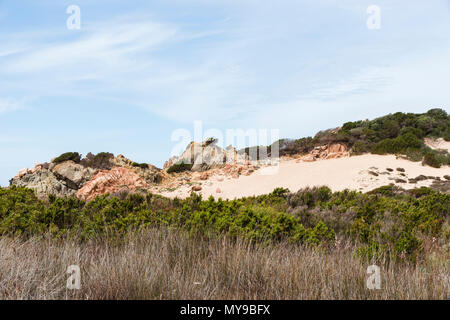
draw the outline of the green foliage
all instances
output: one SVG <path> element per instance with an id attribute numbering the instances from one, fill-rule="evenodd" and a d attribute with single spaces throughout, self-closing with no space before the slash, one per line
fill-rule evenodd
<path id="1" fill-rule="evenodd" d="M 401 154 L 406 156 L 413 161 L 421 161 L 423 157 L 428 151 L 423 141 L 424 137 L 443 137 L 445 140 L 450 141 L 450 117 L 444 109 L 432 109 L 427 112 L 422 114 L 406 113 L 399 112 L 371 120 L 347 122 L 336 132 L 336 130 L 327 130 L 319 132 L 313 137 L 308 137 L 295 140 L 291 139 L 282 139 L 278 141 L 279 147 L 279 156 L 309 153 L 315 147 L 327 144 L 338 143 L 342 143 L 351 148 L 352 155 L 356 155 L 369 152 L 377 154 Z M 437 159 L 442 164 L 448 163 L 449 159 L 447 155 L 439 155 Z M 253 147 L 243 149 L 248 155 Z"/>
<path id="2" fill-rule="evenodd" d="M 62 154 L 53 160 L 53 163 L 58 164 L 70 160 L 75 162 L 76 163 L 80 163 L 81 159 L 81 155 L 77 152 L 68 152 Z"/>
<path id="3" fill-rule="evenodd" d="M 349 122 L 345 123 L 339 131 L 337 135 L 343 137 L 342 141 L 352 148 L 352 154 L 360 154 L 366 152 L 371 152 L 377 154 L 400 154 L 405 155 L 410 159 L 414 161 L 420 161 L 424 157 L 428 150 L 423 141 L 423 137 L 443 137 L 448 141 L 450 137 L 450 118 L 444 109 L 432 109 L 423 114 L 403 113 L 399 112 L 372 120 Z M 448 161 L 446 155 L 438 155 L 433 163 L 437 162 L 444 164 Z M 428 159 L 424 163 L 429 163 Z"/>
<path id="4" fill-rule="evenodd" d="M 312 207 L 316 206 L 318 203 L 328 201 L 331 196 L 331 191 L 328 187 L 325 186 L 321 187 L 316 187 L 310 188 L 308 187 L 290 195 L 287 200 L 289 205 L 293 207 L 303 206 Z"/>
<path id="5" fill-rule="evenodd" d="M 47 233 L 56 236 L 75 234 L 83 239 L 101 236 L 121 236 L 131 231 L 152 225 L 160 225 L 183 229 L 194 235 L 211 236 L 223 234 L 233 237 L 239 236 L 258 241 L 277 241 L 285 239 L 299 243 L 332 246 L 336 237 L 347 237 L 360 244 L 359 254 L 370 256 L 386 252 L 399 256 L 407 256 L 414 259 L 421 254 L 423 237 L 445 238 L 448 234 L 444 227 L 449 224 L 450 194 L 438 193 L 427 187 L 406 191 L 394 186 L 385 186 L 364 194 L 360 192 L 346 190 L 334 193 L 327 187 L 306 188 L 293 193 L 281 188 L 276 189 L 270 194 L 233 200 L 216 200 L 211 197 L 205 201 L 196 193 L 185 199 L 170 199 L 151 194 L 144 195 L 130 194 L 121 199 L 105 195 L 87 203 L 74 198 L 62 198 L 50 197 L 48 202 L 40 201 L 31 190 L 13 186 L 0 189 L 0 235 L 9 234 L 27 236 Z"/>
<path id="6" fill-rule="evenodd" d="M 188 171 L 192 169 L 193 164 L 185 164 L 183 160 L 181 163 L 178 163 L 174 164 L 170 167 L 167 170 L 168 173 L 179 172 Z"/>
<path id="7" fill-rule="evenodd" d="M 441 164 L 435 153 L 429 152 L 428 152 L 424 155 L 423 162 L 421 162 L 425 165 L 428 165 L 432 167 L 438 168 L 442 165 Z"/>
<path id="8" fill-rule="evenodd" d="M 369 152 L 370 151 L 369 147 L 365 144 L 365 142 L 361 140 L 357 140 L 353 145 L 352 149 L 351 151 L 352 155 L 357 155 Z"/>
<path id="9" fill-rule="evenodd" d="M 209 137 L 209 138 L 205 140 L 204 145 L 205 147 L 211 144 L 216 144 L 218 141 L 218 139 L 213 137 Z"/>
<path id="10" fill-rule="evenodd" d="M 132 165 L 134 167 L 138 167 L 144 169 L 148 168 L 148 164 L 146 163 L 141 163 L 133 162 Z"/>
<path id="11" fill-rule="evenodd" d="M 105 152 L 101 152 L 93 156 L 93 154 L 92 153 L 88 153 L 84 159 L 82 159 L 80 163 L 84 166 L 94 168 L 94 169 L 109 170 L 113 167 L 112 160 L 115 156 L 111 153 Z"/>
<path id="12" fill-rule="evenodd" d="M 405 154 L 409 150 L 418 150 L 424 146 L 423 140 L 421 140 L 411 132 L 406 133 L 406 134 L 399 136 L 395 138 L 388 138 L 381 141 L 374 145 L 371 149 L 372 153 L 379 154 L 398 154 L 400 153 Z"/>

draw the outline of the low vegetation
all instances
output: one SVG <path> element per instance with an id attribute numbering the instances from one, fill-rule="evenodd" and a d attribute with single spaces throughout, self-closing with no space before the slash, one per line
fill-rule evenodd
<path id="1" fill-rule="evenodd" d="M 167 169 L 167 173 L 171 173 L 187 171 L 191 170 L 193 166 L 193 164 L 186 164 L 183 160 L 182 162 L 174 164 Z"/>
<path id="2" fill-rule="evenodd" d="M 84 166 L 102 170 L 110 170 L 113 166 L 112 159 L 113 161 L 114 155 L 114 154 L 107 152 L 101 152 L 95 155 L 91 153 L 88 153 L 85 158 L 82 159 L 80 163 Z"/>
<path id="3" fill-rule="evenodd" d="M 401 154 L 414 161 L 419 161 L 423 160 L 425 164 L 437 167 L 450 164 L 450 155 L 446 152 L 442 153 L 427 147 L 424 143 L 424 138 L 429 137 L 434 138 L 443 137 L 446 141 L 450 141 L 450 117 L 444 109 L 432 109 L 423 114 L 405 113 L 399 112 L 371 120 L 364 120 L 344 123 L 340 129 L 325 130 L 318 133 L 313 137 L 308 137 L 295 140 L 289 139 L 278 140 L 281 156 L 307 153 L 319 146 L 334 143 L 343 143 L 352 149 L 352 154 L 356 155 L 364 153 L 385 154 Z M 243 150 L 250 154 L 251 147 Z"/>
<path id="4" fill-rule="evenodd" d="M 49 197 L 48 201 L 39 200 L 31 189 L 13 187 L 0 189 L 0 299 L 449 299 L 448 245 L 450 236 L 449 217 L 450 195 L 424 188 L 406 191 L 394 186 L 385 186 L 365 194 L 354 191 L 331 192 L 327 187 L 306 188 L 293 193 L 280 188 L 267 195 L 231 200 L 203 199 L 194 193 L 187 199 L 170 199 L 151 194 L 123 194 L 119 197 L 105 195 L 87 203 L 74 198 Z M 368 290 L 365 283 L 367 266 L 375 264 L 381 267 L 382 285 L 381 290 Z M 80 265 L 82 274 L 82 290 L 66 290 L 67 266 Z"/>
<path id="5" fill-rule="evenodd" d="M 66 152 L 57 157 L 51 161 L 55 164 L 58 164 L 70 160 L 75 162 L 76 163 L 80 163 L 81 159 L 81 154 L 80 154 L 77 152 Z"/>
<path id="6" fill-rule="evenodd" d="M 149 167 L 147 163 L 141 163 L 133 162 L 132 165 L 134 167 L 138 167 L 144 169 L 145 169 Z"/>
<path id="7" fill-rule="evenodd" d="M 343 241 L 338 243 L 330 250 L 282 241 L 269 245 L 255 242 L 247 239 L 221 236 L 213 238 L 195 237 L 184 231 L 162 227 L 158 228 L 147 228 L 125 237 L 119 241 L 105 237 L 84 241 L 75 238 L 33 237 L 25 240 L 21 237 L 0 237 L 0 299 L 196 299 L 440 299 L 449 300 L 448 256 L 445 251 L 437 251 L 426 261 L 420 264 L 407 261 L 396 261 L 384 255 L 369 261 L 354 255 L 355 245 Z M 81 290 L 66 290 L 67 271 L 68 265 L 79 265 L 81 273 Z M 380 266 L 381 286 L 379 290 L 369 290 L 365 284 L 368 278 L 367 267 L 373 264 Z"/>
<path id="8" fill-rule="evenodd" d="M 51 161 L 55 164 L 58 164 L 67 161 L 72 161 L 78 164 L 80 164 L 86 167 L 90 167 L 96 169 L 106 170 L 110 170 L 113 166 L 112 159 L 113 161 L 114 155 L 111 153 L 105 152 L 101 152 L 95 155 L 91 153 L 87 153 L 86 157 L 82 158 L 82 155 L 77 152 L 65 152 Z"/>
<path id="9" fill-rule="evenodd" d="M 37 199 L 32 190 L 14 187 L 0 190 L 0 234 L 29 237 L 45 234 L 51 234 L 56 237 L 71 235 L 85 240 L 105 236 L 123 236 L 134 230 L 150 227 L 161 226 L 184 230 L 190 234 L 211 237 L 225 235 L 234 238 L 239 237 L 263 243 L 273 243 L 287 241 L 292 243 L 328 247 L 340 239 L 346 239 L 358 246 L 357 255 L 371 257 L 383 254 L 407 258 L 413 261 L 426 256 L 427 243 L 432 239 L 440 245 L 448 242 L 450 236 L 449 219 L 450 195 L 434 191 L 424 187 L 408 192 L 393 186 L 383 187 L 365 194 L 354 191 L 331 192 L 327 187 L 307 188 L 291 194 L 287 189 L 276 189 L 271 194 L 234 200 L 215 200 L 211 197 L 206 200 L 195 194 L 186 199 L 170 199 L 151 194 L 143 195 L 135 194 L 125 195 L 120 198 L 104 195 L 88 203 L 74 198 L 58 198 L 51 196 L 47 202 Z"/>

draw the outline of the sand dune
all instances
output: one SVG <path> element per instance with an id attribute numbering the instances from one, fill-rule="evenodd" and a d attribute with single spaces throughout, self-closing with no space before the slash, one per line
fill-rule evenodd
<path id="1" fill-rule="evenodd" d="M 450 143 L 449 141 L 445 141 L 443 138 L 433 139 L 429 138 L 425 138 L 424 141 L 427 146 L 435 150 L 445 150 L 448 152 L 450 152 Z"/>
<path id="2" fill-rule="evenodd" d="M 394 183 L 406 189 L 430 185 L 434 179 L 429 179 L 412 184 L 407 181 L 420 175 L 439 177 L 445 181 L 444 175 L 450 175 L 450 167 L 436 168 L 424 166 L 419 162 L 414 162 L 403 159 L 398 159 L 393 155 L 377 155 L 367 154 L 365 155 L 311 162 L 302 162 L 298 163 L 294 160 L 282 160 L 274 174 L 265 174 L 261 169 L 249 176 L 241 176 L 237 179 L 212 176 L 206 181 L 202 182 L 202 189 L 199 193 L 205 197 L 214 196 L 215 198 L 232 199 L 247 196 L 266 194 L 278 187 L 283 187 L 294 191 L 309 186 L 327 185 L 335 192 L 346 188 L 366 192 L 383 185 Z M 180 187 L 173 191 L 158 192 L 169 197 L 179 197 L 183 198 L 189 195 L 191 186 L 186 185 Z M 403 168 L 404 172 L 397 171 L 396 168 Z M 401 183 L 398 179 L 406 180 L 406 183 Z M 387 168 L 394 169 L 390 173 Z"/>

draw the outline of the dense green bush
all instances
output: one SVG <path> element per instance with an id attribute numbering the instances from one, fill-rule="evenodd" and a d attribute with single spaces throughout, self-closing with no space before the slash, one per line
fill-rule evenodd
<path id="1" fill-rule="evenodd" d="M 428 165 L 432 167 L 438 168 L 442 165 L 441 164 L 435 153 L 429 152 L 424 155 L 423 162 L 421 162 L 425 165 Z"/>
<path id="2" fill-rule="evenodd" d="M 133 162 L 132 165 L 134 167 L 138 167 L 144 169 L 148 168 L 148 164 L 146 163 L 141 163 Z"/>
<path id="3" fill-rule="evenodd" d="M 59 156 L 52 161 L 53 163 L 58 164 L 70 160 L 75 162 L 76 163 L 80 163 L 81 159 L 81 155 L 77 152 L 67 152 L 65 153 L 64 153 Z"/>
<path id="4" fill-rule="evenodd" d="M 372 153 L 379 154 L 397 154 L 401 153 L 405 155 L 408 150 L 420 150 L 424 144 L 422 140 L 421 140 L 411 132 L 409 132 L 403 135 L 399 136 L 395 138 L 387 138 L 381 141 L 374 145 L 371 149 Z"/>
<path id="5" fill-rule="evenodd" d="M 353 154 L 359 154 L 365 152 L 370 152 L 378 154 L 400 154 L 405 155 L 410 159 L 414 161 L 420 161 L 429 151 L 423 141 L 423 137 L 443 137 L 448 141 L 450 137 L 450 118 L 444 109 L 432 109 L 423 114 L 403 113 L 399 112 L 382 117 L 369 121 L 358 121 L 345 123 L 339 131 L 338 135 L 344 138 L 344 142 L 353 149 Z M 447 160 L 446 155 L 433 159 L 444 165 Z M 424 163 L 428 164 L 428 158 Z"/>
<path id="6" fill-rule="evenodd" d="M 85 158 L 82 159 L 80 163 L 84 166 L 89 167 L 96 169 L 106 170 L 110 170 L 113 166 L 112 159 L 113 161 L 114 155 L 111 153 L 105 152 L 101 152 L 95 155 L 91 153 L 88 153 Z"/>
<path id="7" fill-rule="evenodd" d="M 187 164 L 183 161 L 180 163 L 173 164 L 171 167 L 170 166 L 167 170 L 168 173 L 178 172 L 189 171 L 193 166 L 193 164 Z"/>
<path id="8" fill-rule="evenodd" d="M 280 148 L 279 152 L 280 156 L 308 153 L 316 147 L 322 145 L 336 143 L 342 143 L 351 148 L 352 155 L 356 155 L 368 152 L 379 154 L 401 154 L 406 156 L 413 161 L 420 161 L 428 151 L 423 140 L 426 137 L 443 137 L 445 140 L 450 141 L 450 117 L 444 109 L 432 109 L 427 112 L 422 114 L 406 113 L 399 112 L 371 120 L 348 122 L 344 123 L 339 130 L 334 129 L 322 131 L 318 133 L 313 137 L 302 138 L 297 140 L 291 139 L 282 139 L 277 142 Z M 440 155 L 436 157 L 441 164 L 445 164 L 448 160 L 447 155 Z M 252 148 L 243 149 L 248 155 Z"/>
<path id="9" fill-rule="evenodd" d="M 199 195 L 193 194 L 187 199 L 170 199 L 151 194 L 143 195 L 131 194 L 121 199 L 105 195 L 87 203 L 74 198 L 62 198 L 50 197 L 48 202 L 40 201 L 30 189 L 14 187 L 0 189 L 0 234 L 11 234 L 27 236 L 49 233 L 55 236 L 74 234 L 84 239 L 100 236 L 119 236 L 133 230 L 153 225 L 161 225 L 184 229 L 194 234 L 209 236 L 224 234 L 231 236 L 240 236 L 259 241 L 275 241 L 286 239 L 296 242 L 332 247 L 336 238 L 347 238 L 360 245 L 359 254 L 370 255 L 387 252 L 416 258 L 423 249 L 422 242 L 427 236 L 446 242 L 450 234 L 449 223 L 450 195 L 437 192 L 425 187 L 416 190 L 406 191 L 394 186 L 385 186 L 365 194 L 347 190 L 332 193 L 328 187 L 307 188 L 291 194 L 287 189 L 277 188 L 270 194 L 233 200 L 215 200 L 211 197 L 205 201 Z"/>

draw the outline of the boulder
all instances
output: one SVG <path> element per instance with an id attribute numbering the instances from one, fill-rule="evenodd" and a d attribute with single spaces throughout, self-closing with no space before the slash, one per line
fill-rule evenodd
<path id="1" fill-rule="evenodd" d="M 129 191 L 133 192 L 139 189 L 146 189 L 149 187 L 145 180 L 143 179 L 137 174 L 129 169 L 121 167 L 115 167 L 110 170 L 100 170 L 80 189 L 76 192 L 76 196 L 81 199 L 89 201 L 100 195 L 107 194 L 105 193 L 113 194 L 125 191 Z"/>
<path id="2" fill-rule="evenodd" d="M 209 139 L 201 143 L 195 142 L 191 142 L 180 156 L 176 157 L 172 157 L 167 161 L 165 163 L 163 167 L 166 171 L 173 165 L 179 163 L 192 164 L 191 171 L 198 172 L 217 168 L 221 168 L 228 164 L 236 164 L 240 163 L 244 164 L 249 158 L 243 153 L 239 153 L 231 145 L 224 149 L 216 145 L 217 140 Z"/>
<path id="3" fill-rule="evenodd" d="M 50 195 L 54 195 L 58 197 L 67 197 L 74 196 L 76 192 L 76 189 L 73 189 L 71 185 L 67 185 L 66 181 L 58 179 L 53 173 L 53 172 L 47 169 L 41 169 L 32 173 L 30 172 L 19 176 L 19 175 L 10 180 L 10 184 L 16 186 L 29 188 L 34 190 L 39 198 L 44 199 Z"/>
<path id="4" fill-rule="evenodd" d="M 112 159 L 112 164 L 113 162 L 114 167 L 123 167 L 129 169 L 137 174 L 149 184 L 158 183 L 164 180 L 165 176 L 162 171 L 162 170 L 150 164 L 145 167 L 137 166 L 135 162 L 127 158 L 120 154 Z"/>
<path id="5" fill-rule="evenodd" d="M 44 198 L 51 194 L 61 197 L 73 196 L 89 182 L 89 186 L 79 193 L 82 198 L 87 199 L 92 199 L 91 193 L 95 195 L 106 193 L 113 193 L 118 189 L 116 185 L 122 183 L 125 189 L 133 191 L 137 188 L 158 183 L 165 179 L 168 174 L 150 164 L 144 165 L 138 164 L 126 158 L 122 155 L 115 157 L 111 154 L 101 153 L 100 157 L 90 154 L 78 163 L 70 160 L 59 163 L 48 163 L 36 164 L 33 169 L 22 169 L 14 178 L 10 180 L 10 184 L 34 189 L 39 197 Z M 102 188 L 99 181 L 105 181 L 106 185 Z"/>
<path id="6" fill-rule="evenodd" d="M 304 161 L 305 162 L 312 162 L 317 160 L 330 159 L 350 156 L 347 148 L 344 144 L 336 143 L 334 144 L 317 146 L 307 154 L 300 157 L 296 162 Z"/>
<path id="7" fill-rule="evenodd" d="M 207 180 L 209 178 L 209 174 L 207 172 L 203 172 L 200 176 L 200 178 L 199 176 L 200 180 Z"/>
<path id="8" fill-rule="evenodd" d="M 66 161 L 55 166 L 52 171 L 57 178 L 66 182 L 66 185 L 73 189 L 78 189 L 88 181 L 89 181 L 93 174 L 94 174 L 95 170 L 91 168 L 86 168 L 81 165 L 76 163 L 72 161 Z"/>
<path id="9" fill-rule="evenodd" d="M 328 153 L 343 153 L 348 151 L 346 146 L 342 144 L 337 143 L 335 144 L 331 144 L 328 148 Z"/>

